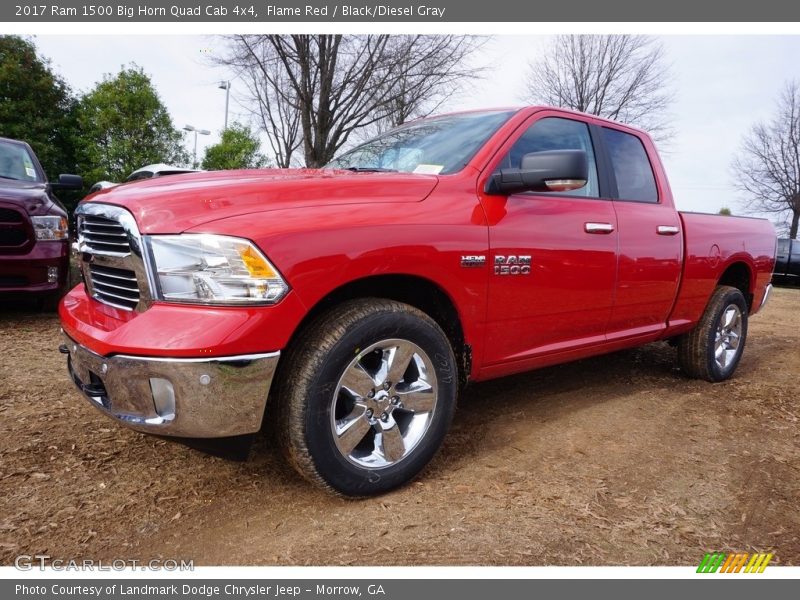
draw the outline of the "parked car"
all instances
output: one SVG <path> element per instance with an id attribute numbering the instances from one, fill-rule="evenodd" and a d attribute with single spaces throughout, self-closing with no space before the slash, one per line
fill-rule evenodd
<path id="1" fill-rule="evenodd" d="M 773 282 L 778 283 L 795 284 L 800 283 L 800 241 L 786 238 L 777 240 L 777 254 L 775 267 L 773 277 Z"/>
<path id="2" fill-rule="evenodd" d="M 189 168 L 179 167 L 159 163 L 145 166 L 132 172 L 125 180 L 124 183 L 157 177 L 179 174 L 198 172 L 198 170 Z M 96 183 L 89 189 L 89 194 L 116 186 L 121 184 L 103 180 Z"/>
<path id="3" fill-rule="evenodd" d="M 95 183 L 89 188 L 88 195 L 90 195 L 98 191 L 109 188 L 116 187 L 119 183 L 104 180 Z"/>
<path id="4" fill-rule="evenodd" d="M 198 172 L 197 169 L 178 167 L 161 163 L 145 166 L 132 172 L 125 180 L 126 183 L 139 180 L 172 175 Z"/>
<path id="5" fill-rule="evenodd" d="M 741 358 L 749 320 L 767 301 L 775 255 L 775 230 L 766 220 L 678 212 L 653 142 L 645 132 L 597 117 L 545 107 L 456 113 L 409 123 L 348 152 L 323 169 L 231 171 L 165 178 L 113 189 L 78 208 L 78 236 L 85 282 L 66 295 L 60 309 L 69 374 L 91 404 L 123 425 L 158 435 L 209 438 L 251 434 L 261 428 L 268 398 L 286 457 L 307 480 L 352 497 L 381 493 L 409 481 L 433 458 L 451 422 L 460 390 L 466 384 L 662 340 L 674 340 L 685 374 L 716 383 L 732 376 Z"/>
<path id="6" fill-rule="evenodd" d="M 61 174 L 57 182 L 49 183 L 37 158 L 31 147 L 23 141 L 0 138 L 0 294 L 34 298 L 50 309 L 55 309 L 59 296 L 66 290 L 69 274 L 68 223 L 66 211 L 52 192 L 59 189 L 79 189 L 82 185 L 81 177 Z"/>

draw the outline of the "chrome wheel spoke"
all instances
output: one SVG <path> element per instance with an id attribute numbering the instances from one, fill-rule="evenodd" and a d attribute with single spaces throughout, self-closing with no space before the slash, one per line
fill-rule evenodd
<path id="1" fill-rule="evenodd" d="M 417 381 L 406 388 L 397 390 L 397 394 L 400 399 L 401 408 L 415 413 L 426 413 L 433 410 L 436 402 L 436 395 L 434 389 L 430 385 L 425 382 Z"/>
<path id="2" fill-rule="evenodd" d="M 383 350 L 381 361 L 376 372 L 372 376 L 375 388 L 376 387 L 382 386 L 384 382 L 388 380 L 388 375 L 390 367 L 390 359 L 387 352 Z"/>
<path id="3" fill-rule="evenodd" d="M 716 361 L 720 367 L 724 368 L 727 363 L 727 358 L 726 351 L 723 344 L 718 349 L 715 354 Z"/>
<path id="4" fill-rule="evenodd" d="M 356 401 L 350 413 L 343 418 L 336 421 L 337 432 L 346 428 L 353 422 L 359 419 L 362 419 L 366 417 L 367 405 L 362 401 Z"/>
<path id="5" fill-rule="evenodd" d="M 389 351 L 389 356 L 387 360 L 388 366 L 386 379 L 395 384 L 402 380 L 415 354 L 414 349 L 409 343 L 403 343 L 394 348 Z"/>
<path id="6" fill-rule="evenodd" d="M 374 382 L 372 377 L 364 368 L 360 362 L 354 362 L 346 371 L 340 383 L 340 387 L 344 389 L 354 397 L 365 398 L 373 388 Z"/>
<path id="7" fill-rule="evenodd" d="M 736 349 L 726 349 L 724 355 L 724 364 L 727 366 L 733 359 L 736 354 Z"/>
<path id="8" fill-rule="evenodd" d="M 734 349 L 738 348 L 739 342 L 740 339 L 738 334 L 732 331 L 729 335 L 728 346 L 733 349 Z"/>
<path id="9" fill-rule="evenodd" d="M 388 423 L 382 425 L 382 430 L 380 434 L 380 440 L 379 444 L 380 450 L 386 460 L 391 463 L 398 461 L 403 457 L 406 451 L 404 439 L 396 423 L 392 418 Z"/>
<path id="10" fill-rule="evenodd" d="M 337 431 L 336 444 L 340 451 L 346 455 L 351 453 L 365 437 L 372 427 L 372 426 L 362 410 L 360 415 L 351 419 L 349 422 L 345 418 L 345 423 L 341 430 Z"/>
<path id="11" fill-rule="evenodd" d="M 730 328 L 737 316 L 738 311 L 736 307 L 730 306 L 726 311 L 724 315 L 723 323 L 726 328 Z"/>

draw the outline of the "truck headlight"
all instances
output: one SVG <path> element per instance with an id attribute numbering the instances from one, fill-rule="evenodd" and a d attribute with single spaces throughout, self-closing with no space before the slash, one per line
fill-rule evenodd
<path id="1" fill-rule="evenodd" d="M 152 256 L 159 299 L 172 302 L 219 304 L 272 304 L 278 302 L 290 289 L 282 277 L 256 246 L 246 239 L 208 234 L 184 234 L 180 235 L 154 235 L 146 238 Z"/>
<path id="2" fill-rule="evenodd" d="M 66 218 L 58 216 L 33 216 L 31 219 L 37 241 L 59 241 L 68 239 L 68 222 Z"/>

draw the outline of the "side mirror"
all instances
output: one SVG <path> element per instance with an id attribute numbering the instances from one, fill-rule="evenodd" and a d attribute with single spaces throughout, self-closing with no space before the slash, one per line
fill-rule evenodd
<path id="1" fill-rule="evenodd" d="M 524 192 L 561 192 L 574 190 L 585 186 L 588 180 L 588 163 L 586 152 L 582 150 L 554 150 L 530 153 L 523 156 L 520 168 L 501 169 L 487 181 L 485 192 L 489 194 L 509 195 Z"/>
<path id="2" fill-rule="evenodd" d="M 83 182 L 82 177 L 70 174 L 60 174 L 57 182 L 51 182 L 49 186 L 53 189 L 66 190 L 79 190 L 83 188 Z"/>

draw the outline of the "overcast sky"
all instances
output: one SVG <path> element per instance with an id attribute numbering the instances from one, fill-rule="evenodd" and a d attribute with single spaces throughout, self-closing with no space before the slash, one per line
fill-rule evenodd
<path id="1" fill-rule="evenodd" d="M 800 36 L 777 36 L 759 35 L 737 36 L 716 35 L 710 36 L 664 36 L 676 99 L 672 111 L 676 135 L 663 156 L 679 209 L 713 212 L 726 205 L 738 214 L 741 200 L 731 186 L 730 160 L 741 143 L 741 138 L 754 122 L 771 117 L 779 91 L 787 79 L 800 78 Z M 118 35 L 112 36 L 67 36 L 41 35 L 34 37 L 38 48 L 76 91 L 87 91 L 106 73 L 116 73 L 122 65 L 135 62 L 149 74 L 178 127 L 188 124 L 213 131 L 212 136 L 199 136 L 199 156 L 206 144 L 214 142 L 223 126 L 225 95 L 216 85 L 229 74 L 209 66 L 208 56 L 220 52 L 222 41 L 216 37 L 183 35 L 169 36 Z M 524 104 L 524 75 L 528 62 L 539 56 L 548 41 L 548 37 L 495 36 L 485 48 L 477 61 L 490 67 L 485 78 L 447 106 L 447 110 Z M 233 80 L 230 121 L 243 118 L 243 111 L 235 101 L 237 82 Z M 193 138 L 186 139 L 190 151 Z"/>

